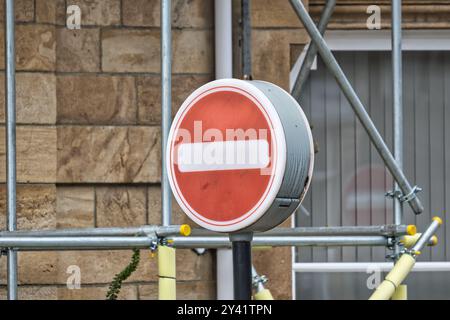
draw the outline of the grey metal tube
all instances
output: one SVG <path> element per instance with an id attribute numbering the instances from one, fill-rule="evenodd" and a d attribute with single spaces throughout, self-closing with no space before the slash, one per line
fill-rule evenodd
<path id="1" fill-rule="evenodd" d="M 394 156 L 400 169 L 403 169 L 403 112 L 402 89 L 402 6 L 402 0 L 392 0 L 391 4 L 392 8 L 391 23 L 392 61 L 393 87 L 393 122 L 394 144 Z M 400 200 L 394 197 L 394 223 L 398 225 L 402 223 L 403 217 L 403 206 Z M 395 249 L 396 254 L 399 254 L 401 249 L 397 243 Z M 398 190 L 398 184 L 394 183 L 394 190 Z"/>
<path id="2" fill-rule="evenodd" d="M 381 226 L 353 226 L 331 227 L 308 227 L 286 228 L 276 228 L 266 232 L 264 234 L 268 236 L 284 236 L 288 235 L 295 236 L 334 236 L 338 235 L 345 236 L 392 236 L 407 235 L 407 225 L 383 225 Z"/>
<path id="3" fill-rule="evenodd" d="M 320 236 L 315 237 L 313 236 L 304 237 L 294 236 L 257 236 L 255 235 L 252 242 L 252 246 L 385 246 L 389 244 L 389 239 L 382 236 L 336 236 L 332 237 Z M 171 237 L 173 246 L 177 248 L 193 248 L 197 247 L 208 248 L 228 248 L 232 246 L 228 236 L 214 237 L 194 237 L 192 236 L 183 238 L 179 237 Z"/>
<path id="4" fill-rule="evenodd" d="M 93 237 L 132 236 L 145 236 L 153 233 L 160 237 L 175 236 L 180 234 L 180 225 L 174 225 L 165 227 L 161 226 L 148 225 L 146 226 L 121 228 L 82 228 L 50 230 L 22 230 L 11 232 L 0 232 L 0 238 L 5 237 Z M 395 225 L 366 226 L 321 227 L 276 228 L 269 231 L 257 234 L 257 236 L 334 236 L 339 235 L 344 236 L 390 236 L 388 237 L 402 236 L 408 234 L 406 225 Z M 220 237 L 224 234 L 214 232 L 204 229 L 193 229 L 191 235 L 203 237 Z"/>
<path id="5" fill-rule="evenodd" d="M 231 78 L 233 77 L 232 70 L 233 72 L 233 62 L 232 58 L 233 54 L 232 45 L 232 0 L 215 0 L 215 67 L 216 79 Z"/>
<path id="6" fill-rule="evenodd" d="M 251 18 L 250 14 L 251 0 L 242 0 L 241 5 L 241 10 L 242 10 L 241 14 L 242 32 L 242 71 L 244 79 L 251 79 L 252 74 L 251 51 Z"/>
<path id="7" fill-rule="evenodd" d="M 328 68 L 334 76 L 357 116 L 370 137 L 372 142 L 394 178 L 398 183 L 404 195 L 409 195 L 413 193 L 413 189 L 391 153 L 382 138 L 353 88 L 328 47 L 325 41 L 318 30 L 303 4 L 300 0 L 290 0 L 291 5 L 304 25 L 312 40 L 316 45 L 321 56 Z M 418 197 L 413 197 L 409 202 L 410 206 L 416 214 L 420 214 L 424 210 L 423 206 Z"/>
<path id="8" fill-rule="evenodd" d="M 12 248 L 25 251 L 30 250 L 70 250 L 93 249 L 91 250 L 106 249 L 149 248 L 156 237 L 147 236 L 125 237 L 10 237 L 0 237 L 0 248 Z M 361 236 L 307 237 L 285 236 L 255 236 L 252 242 L 252 246 L 386 246 L 390 242 L 388 238 L 381 236 Z M 183 248 L 227 248 L 232 246 L 228 236 L 222 236 L 220 237 L 169 237 L 170 242 L 174 247 Z"/>
<path id="9" fill-rule="evenodd" d="M 5 83 L 6 109 L 6 173 L 7 195 L 7 230 L 12 231 L 16 230 L 17 219 L 16 216 L 16 97 L 15 74 L 15 19 L 14 0 L 5 0 L 5 65 L 6 79 Z M 8 300 L 17 300 L 17 253 L 12 249 L 8 250 L 7 268 Z"/>
<path id="10" fill-rule="evenodd" d="M 79 250 L 121 249 L 140 248 L 150 248 L 152 241 L 156 240 L 156 238 L 148 237 L 38 237 L 0 237 L 0 247 L 13 248 L 26 251 L 27 250 Z"/>
<path id="11" fill-rule="evenodd" d="M 233 28 L 232 23 L 232 0 L 215 0 L 214 6 L 215 20 L 215 67 L 216 79 L 231 78 L 233 77 L 233 57 L 232 32 Z M 217 299 L 220 300 L 229 300 L 233 299 L 234 290 L 233 287 L 233 274 L 228 271 L 232 269 L 232 252 L 228 249 L 221 249 L 216 251 L 216 277 L 217 281 L 216 285 Z"/>
<path id="12" fill-rule="evenodd" d="M 407 225 L 392 225 L 370 226 L 353 226 L 331 227 L 307 227 L 285 228 L 277 228 L 261 233 L 256 233 L 255 236 L 335 236 L 339 235 L 344 236 L 388 236 L 392 237 L 396 236 L 400 236 L 408 234 Z M 191 235 L 192 236 L 212 237 L 217 236 L 223 236 L 223 234 L 203 229 L 193 229 Z"/>
<path id="13" fill-rule="evenodd" d="M 172 205 L 171 207 L 172 196 L 167 174 L 166 159 L 166 149 L 172 116 L 171 109 L 171 47 L 171 0 L 162 0 L 161 3 L 161 107 L 162 123 L 161 127 L 162 133 L 162 139 L 161 143 L 162 151 L 162 162 L 161 166 L 162 170 L 161 178 L 162 200 L 162 226 L 169 226 L 171 223 L 171 217 Z"/>
<path id="14" fill-rule="evenodd" d="M 302 64 L 296 80 L 293 87 L 292 92 L 293 97 L 297 100 L 299 99 L 303 85 L 304 85 L 308 78 L 311 70 L 311 67 L 314 61 L 317 54 L 317 48 L 315 44 L 311 41 L 309 45 Z M 329 21 L 335 8 L 336 0 L 327 0 L 317 27 L 322 36 L 325 32 Z"/>
<path id="15" fill-rule="evenodd" d="M 23 230 L 12 232 L 0 232 L 0 239 L 3 237 L 102 237 L 125 236 L 142 236 L 154 234 L 161 237 L 180 235 L 180 230 L 181 226 L 177 225 L 167 226 L 168 227 L 148 225 L 148 226 L 122 228 L 84 228 L 80 229 L 76 228 L 72 229 L 46 230 Z"/>
<path id="16" fill-rule="evenodd" d="M 421 251 L 423 247 L 427 245 L 430 239 L 435 233 L 442 223 L 440 219 L 438 219 L 434 218 L 432 222 L 427 229 L 423 232 L 421 236 L 412 249 L 413 252 L 417 252 Z"/>

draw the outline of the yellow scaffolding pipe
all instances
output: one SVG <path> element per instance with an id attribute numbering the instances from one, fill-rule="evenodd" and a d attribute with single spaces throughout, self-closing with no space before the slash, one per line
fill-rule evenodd
<path id="1" fill-rule="evenodd" d="M 176 300 L 176 252 L 174 248 L 169 247 L 160 245 L 162 246 L 158 246 L 158 267 L 159 289 L 159 300 Z"/>
<path id="2" fill-rule="evenodd" d="M 388 300 L 392 298 L 397 299 L 401 299 L 406 298 L 406 285 L 400 289 L 402 283 L 413 268 L 416 261 L 416 256 L 420 254 L 420 250 L 431 241 L 436 231 L 442 223 L 442 220 L 438 217 L 434 217 L 432 222 L 425 232 L 420 237 L 416 239 L 411 250 L 406 251 L 398 260 L 391 271 L 389 272 L 384 281 L 380 284 L 372 295 L 368 300 Z"/>
<path id="3" fill-rule="evenodd" d="M 257 292 L 254 295 L 254 299 L 257 300 L 274 300 L 274 299 L 269 289 L 264 289 Z"/>
<path id="4" fill-rule="evenodd" d="M 396 290 L 393 295 L 391 299 L 392 300 L 407 300 L 407 285 L 400 285 Z"/>
<path id="5" fill-rule="evenodd" d="M 405 253 L 400 258 L 386 277 L 384 281 L 380 284 L 372 295 L 368 300 L 388 300 L 392 297 L 396 290 L 400 285 L 412 269 L 415 263 L 415 259 L 412 255 Z"/>

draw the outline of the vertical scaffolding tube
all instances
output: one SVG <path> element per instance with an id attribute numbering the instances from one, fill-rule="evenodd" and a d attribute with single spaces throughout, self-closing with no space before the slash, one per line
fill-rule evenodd
<path id="1" fill-rule="evenodd" d="M 415 213 L 419 214 L 423 212 L 424 208 L 418 197 L 414 196 L 415 192 L 394 158 L 364 107 L 364 106 L 349 82 L 322 36 L 318 30 L 303 4 L 300 0 L 290 0 L 290 3 L 305 27 L 311 38 L 317 47 L 322 58 L 329 70 L 334 76 L 337 82 L 369 136 L 372 142 L 389 170 L 394 178 L 398 183 L 404 195 L 410 197 L 408 202 Z"/>
<path id="2" fill-rule="evenodd" d="M 394 156 L 400 169 L 403 167 L 403 113 L 402 90 L 402 18 L 402 0 L 392 0 L 391 30 L 392 50 L 392 63 L 393 85 L 393 122 L 394 144 Z M 402 222 L 403 214 L 403 207 L 401 202 L 396 198 L 394 198 L 394 223 L 399 226 Z M 399 254 L 400 247 L 397 244 L 395 247 L 395 253 Z M 398 184 L 395 182 L 394 190 L 398 190 Z"/>
<path id="3" fill-rule="evenodd" d="M 162 129 L 162 162 L 161 166 L 162 170 L 161 180 L 162 196 L 162 226 L 169 226 L 171 223 L 171 192 L 167 174 L 166 159 L 166 148 L 168 141 L 168 136 L 170 128 L 172 115 L 171 110 L 171 44 L 171 0 L 162 0 L 161 3 L 161 85 Z"/>
<path id="4" fill-rule="evenodd" d="M 233 78 L 232 39 L 232 0 L 215 0 L 215 67 L 216 79 Z M 232 261 L 232 253 L 231 249 L 218 249 L 216 257 L 217 297 L 218 300 L 233 300 L 233 274 L 229 271 L 233 268 Z"/>
<path id="5" fill-rule="evenodd" d="M 303 62 L 292 90 L 292 94 L 295 99 L 299 99 L 301 92 L 302 88 L 309 76 L 311 69 L 313 63 L 317 54 L 317 48 L 315 44 L 311 41 L 309 45 Z M 324 34 L 335 7 L 336 0 L 327 0 L 317 27 L 319 31 L 322 35 Z"/>
<path id="6" fill-rule="evenodd" d="M 250 12 L 251 0 L 242 0 L 241 7 L 242 11 L 241 16 L 242 22 L 242 69 L 243 79 L 247 79 L 251 80 L 252 76 L 251 51 L 251 19 Z"/>
<path id="7" fill-rule="evenodd" d="M 5 83 L 6 101 L 6 171 L 7 197 L 7 227 L 8 231 L 12 231 L 16 230 L 16 152 L 16 115 L 15 111 L 16 103 L 15 72 L 15 31 L 14 0 L 5 0 L 5 63 L 6 79 Z M 8 300 L 17 300 L 17 252 L 11 249 L 8 250 L 7 264 Z"/>

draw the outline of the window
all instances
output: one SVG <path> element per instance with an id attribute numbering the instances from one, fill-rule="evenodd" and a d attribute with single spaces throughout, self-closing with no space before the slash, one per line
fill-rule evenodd
<path id="1" fill-rule="evenodd" d="M 422 231 L 435 215 L 443 216 L 445 225 L 437 233 L 440 242 L 438 246 L 424 251 L 419 260 L 419 266 L 425 262 L 428 270 L 439 270 L 440 272 L 413 272 L 407 280 L 410 298 L 450 298 L 450 293 L 444 289 L 450 286 L 450 263 L 450 235 L 446 238 L 446 231 L 450 229 L 450 216 L 446 216 L 446 208 L 450 208 L 450 128 L 446 124 L 450 122 L 450 38 L 447 31 L 404 31 L 403 78 L 404 131 L 404 168 L 406 176 L 424 190 L 419 195 L 425 206 L 425 212 L 417 217 L 405 204 L 404 223 L 417 225 Z M 385 196 L 386 190 L 392 190 L 393 180 L 335 80 L 318 56 L 316 67 L 312 72 L 299 101 L 313 127 L 313 136 L 320 152 L 316 155 L 314 176 L 309 192 L 296 216 L 296 226 L 379 225 L 393 223 L 393 201 Z M 388 146 L 392 149 L 392 90 L 390 36 L 389 31 L 338 31 L 327 33 L 327 42 Z M 294 250 L 295 296 L 299 299 L 367 299 L 371 293 L 366 284 L 369 275 L 364 270 L 372 263 L 376 263 L 384 269 L 390 270 L 384 255 L 390 252 L 383 247 L 332 247 L 326 248 L 301 248 Z M 322 263 L 333 263 L 335 272 L 307 272 L 321 269 Z M 295 78 L 299 63 L 293 69 L 291 80 Z"/>

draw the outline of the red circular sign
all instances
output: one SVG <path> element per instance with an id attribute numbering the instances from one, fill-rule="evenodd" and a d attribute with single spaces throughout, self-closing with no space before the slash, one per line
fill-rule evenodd
<path id="1" fill-rule="evenodd" d="M 253 223 L 263 215 L 274 199 L 281 183 L 281 175 L 277 174 L 284 170 L 285 156 L 284 132 L 277 114 L 270 102 L 263 94 L 243 81 L 228 79 L 207 84 L 194 92 L 184 103 L 174 120 L 169 137 L 168 154 L 168 175 L 175 197 L 186 214 L 197 223 L 211 230 L 229 232 L 243 229 Z"/>

